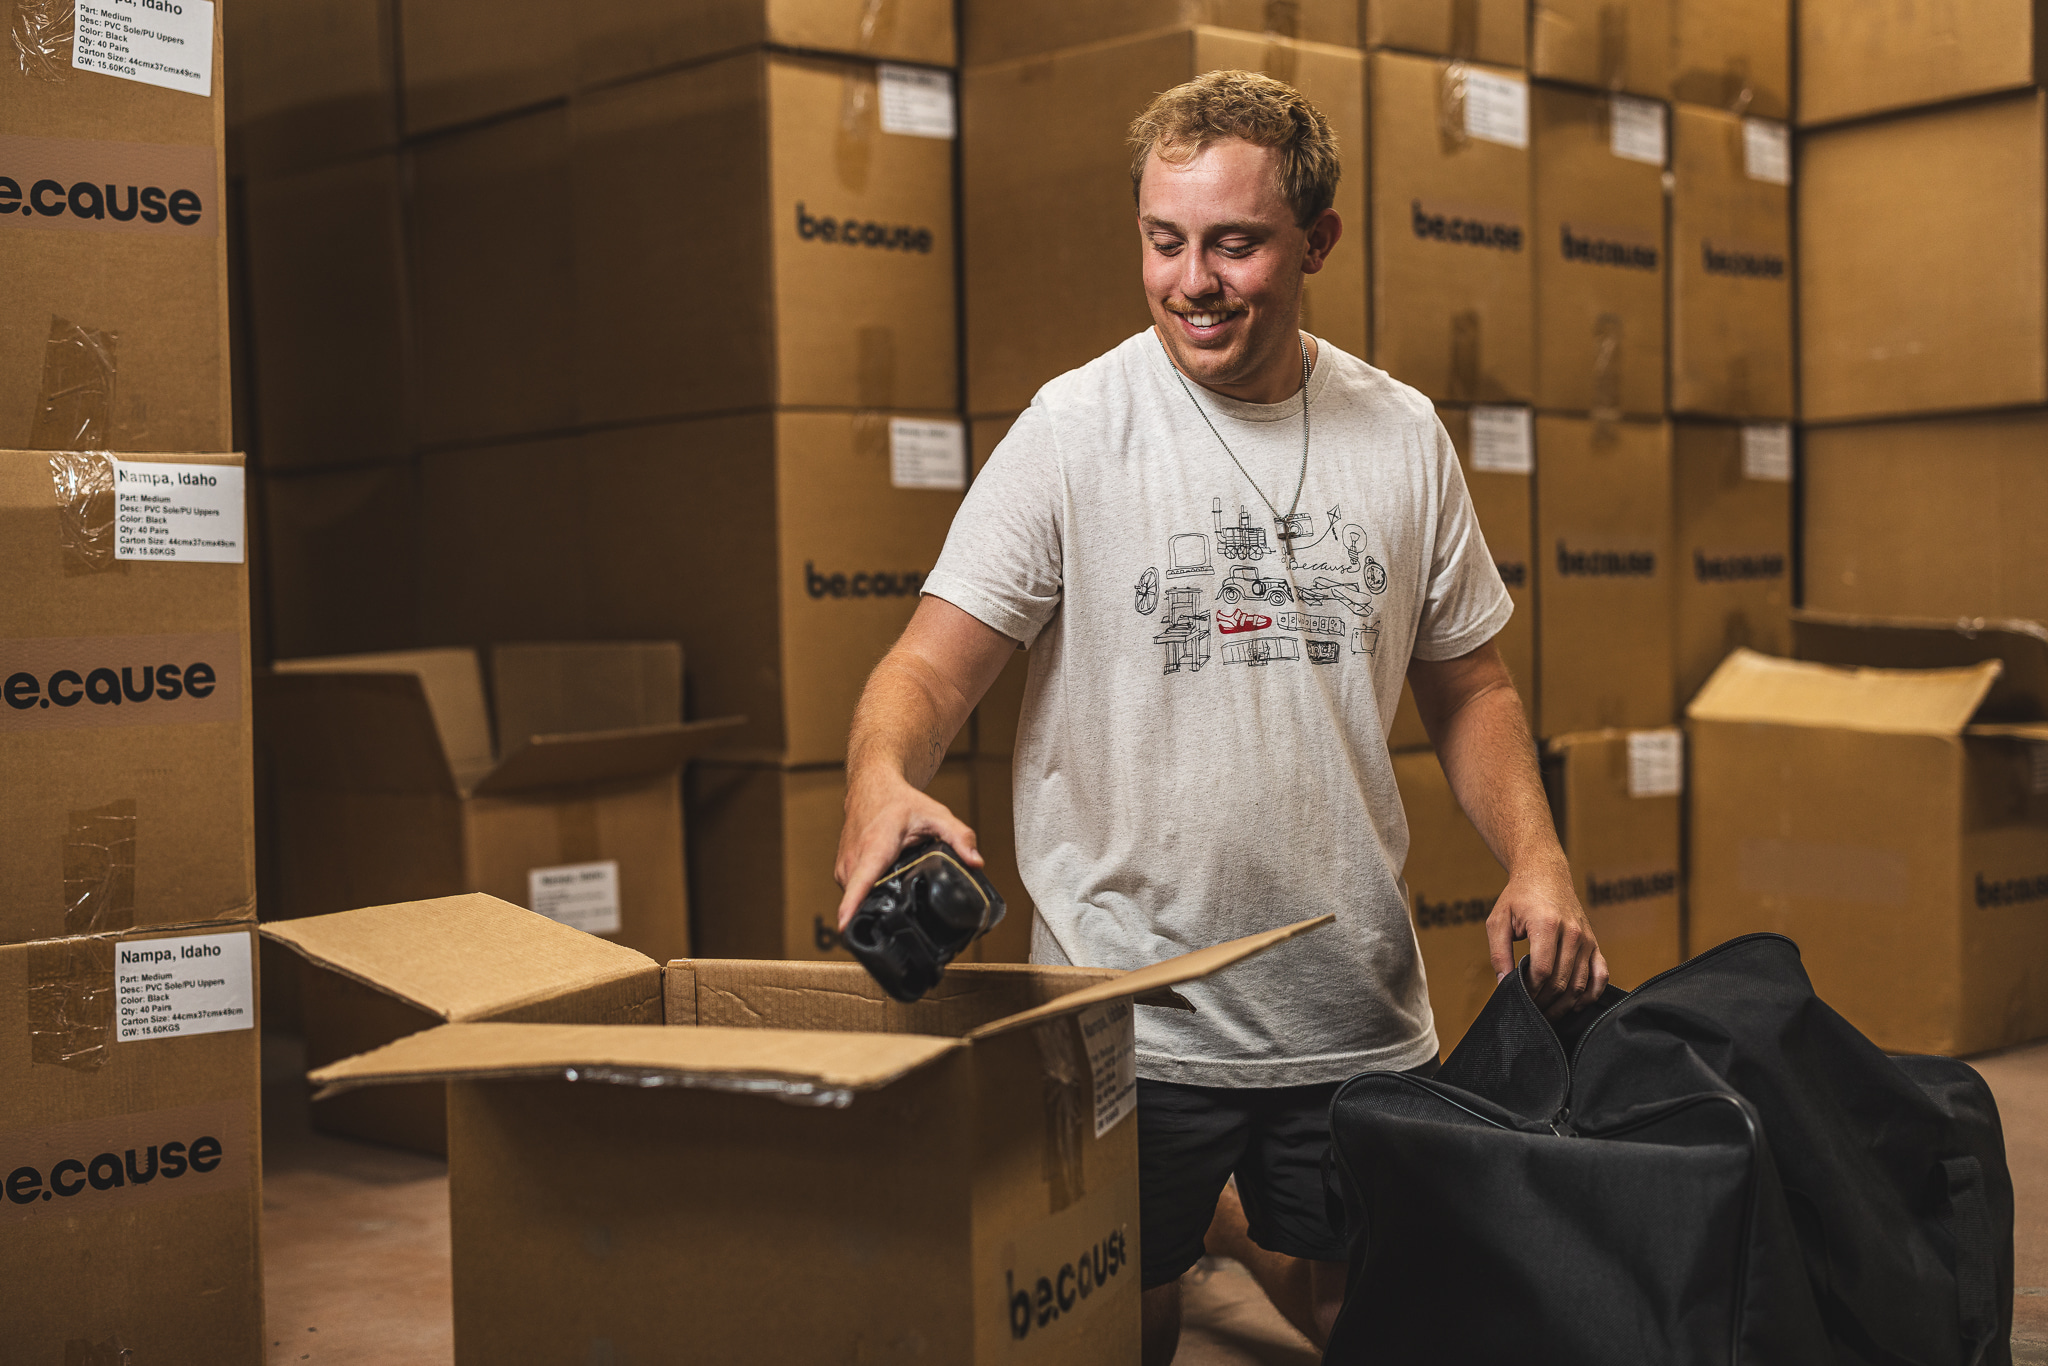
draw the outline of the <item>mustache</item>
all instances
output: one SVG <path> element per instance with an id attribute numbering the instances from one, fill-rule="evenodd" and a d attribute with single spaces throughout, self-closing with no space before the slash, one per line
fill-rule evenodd
<path id="1" fill-rule="evenodd" d="M 1173 300 L 1166 300 L 1164 306 L 1168 311 L 1180 315 L 1197 314 L 1195 313 L 1231 316 L 1248 312 L 1248 306 L 1241 303 L 1219 302 L 1212 304 L 1189 303 Z"/>

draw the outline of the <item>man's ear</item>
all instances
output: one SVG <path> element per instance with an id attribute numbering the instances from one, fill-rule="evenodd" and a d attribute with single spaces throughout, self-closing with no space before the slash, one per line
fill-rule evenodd
<path id="1" fill-rule="evenodd" d="M 1342 236 L 1343 226 L 1340 216 L 1332 209 L 1325 209 L 1306 229 L 1307 248 L 1303 261 L 1303 274 L 1317 274 L 1323 267 L 1332 251 Z"/>

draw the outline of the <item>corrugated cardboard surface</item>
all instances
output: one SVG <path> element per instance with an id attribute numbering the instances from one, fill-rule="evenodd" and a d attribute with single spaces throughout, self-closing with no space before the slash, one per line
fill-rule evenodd
<path id="1" fill-rule="evenodd" d="M 838 767 L 786 770 L 770 766 L 704 762 L 687 774 L 691 897 L 697 911 L 694 924 L 696 953 L 719 958 L 846 958 L 838 942 L 835 917 L 842 891 L 832 875 L 843 821 L 844 771 Z M 943 764 L 926 791 L 957 815 L 970 820 L 974 802 L 970 764 L 957 759 Z"/>
<path id="2" fill-rule="evenodd" d="M 1493 639 L 1532 719 L 1535 713 L 1536 663 L 1536 621 L 1532 538 L 1534 534 L 1532 475 L 1475 469 L 1471 462 L 1469 408 L 1441 406 L 1437 410 L 1454 444 L 1483 534 L 1514 606 L 1514 615 Z M 1419 748 L 1430 744 L 1410 689 L 1405 685 L 1389 736 L 1389 747 L 1395 750 Z"/>
<path id="3" fill-rule="evenodd" d="M 841 412 L 764 413 L 599 432 L 569 439 L 433 455 L 425 463 L 427 630 L 439 639 L 675 639 L 686 651 L 689 710 L 695 715 L 745 715 L 749 723 L 734 746 L 788 763 L 840 762 L 854 705 L 869 672 L 911 619 L 921 578 L 933 565 L 961 496 L 953 491 L 892 486 L 888 414 Z M 970 740 L 964 729 L 955 750 L 965 754 Z"/>
<path id="4" fill-rule="evenodd" d="M 1692 801 L 1690 912 L 1693 945 L 1710 945 L 1742 933 L 1772 929 L 1796 940 L 1818 993 L 1887 1051 L 1965 1053 L 2013 1044 L 2048 1032 L 2048 936 L 2040 912 L 2048 881 L 2048 804 L 2032 778 L 2037 739 L 1959 731 L 1991 683 L 1991 668 L 1913 673 L 1871 669 L 1852 671 L 1733 655 L 1691 709 Z"/>
<path id="5" fill-rule="evenodd" d="M 121 1043 L 111 1030 L 113 955 L 119 937 L 0 947 L 0 1078 L 0 1165 L 21 1197 L 0 1201 L 0 1276 L 8 1286 L 5 1353 L 11 1362 L 113 1361 L 214 1362 L 256 1366 L 265 1359 L 260 1247 L 261 1179 L 257 1028 Z M 41 1062 L 38 1032 L 57 1008 L 72 1022 L 66 1041 L 92 1066 Z M 219 1165 L 170 1174 L 169 1144 L 189 1146 L 204 1136 L 220 1141 Z M 95 1183 L 82 1171 L 52 1169 L 66 1159 L 99 1172 Z M 33 1194 L 21 1171 L 39 1171 L 43 1196 Z M 52 1199 L 51 1176 L 79 1189 Z"/>
<path id="6" fill-rule="evenodd" d="M 8 61 L 0 64 L 0 122 L 8 174 L 26 198 L 46 176 L 63 186 L 114 183 L 123 203 L 130 189 L 188 190 L 199 200 L 196 224 L 23 213 L 0 218 L 0 445 L 54 449 L 223 451 L 231 447 L 226 251 L 226 199 L 221 116 L 221 57 L 216 24 L 211 98 L 73 68 L 68 22 L 47 54 L 29 55 L 15 49 L 66 11 L 23 6 L 15 11 Z M 66 415 L 91 408 L 93 424 L 84 437 L 40 419 L 54 318 L 96 334 L 114 334 L 97 360 L 113 367 L 114 381 L 97 401 L 83 403 L 70 381 L 56 380 Z"/>
<path id="7" fill-rule="evenodd" d="M 1527 66 L 1527 8 L 1523 0 L 1365 0 L 1363 17 L 1365 46 L 1451 57 L 1516 68 Z"/>
<path id="8" fill-rule="evenodd" d="M 1676 649 L 1674 706 L 1681 710 L 1729 651 L 1745 646 L 1773 656 L 1789 653 L 1792 557 L 1790 482 L 1746 477 L 1741 450 L 1742 428 L 1733 425 L 1678 422 L 1673 427 L 1675 645 Z"/>
<path id="9" fill-rule="evenodd" d="M 1122 38 L 1167 26 L 1195 24 L 1347 48 L 1359 47 L 1360 5 L 1342 0 L 1306 0 L 1302 3 L 1270 0 L 1141 0 L 1111 7 L 1063 0 L 1037 5 L 1006 4 L 999 0 L 972 0 L 964 7 L 963 66 L 975 67 Z"/>
<path id="10" fill-rule="evenodd" d="M 1151 322 L 1140 275 L 1140 245 L 1131 195 L 1125 129 L 1155 94 L 1210 71 L 1235 68 L 1261 71 L 1292 84 L 1331 121 L 1345 169 L 1334 206 L 1348 229 L 1324 268 L 1305 285 L 1303 327 L 1353 354 L 1365 355 L 1367 264 L 1362 60 L 1355 50 L 1207 27 L 1166 30 L 967 71 L 963 76 L 963 206 L 967 260 L 967 406 L 976 415 L 1019 411 L 1044 383 L 1112 348 Z M 1049 235 L 1043 208 L 1048 186 L 1060 186 L 1059 229 Z M 1023 260 L 1038 261 L 1040 268 L 1019 270 Z"/>
<path id="11" fill-rule="evenodd" d="M 1927 105 L 2036 83 L 2040 77 L 2041 9 L 2036 0 L 1977 0 L 1951 5 L 1871 4 L 1864 0 L 1800 0 L 1797 16 L 1800 74 L 1799 122 L 1811 126 L 1887 110 Z"/>
<path id="12" fill-rule="evenodd" d="M 411 647 L 419 643 L 421 509 L 418 470 L 409 464 L 375 468 L 341 469 L 265 477 L 259 505 L 263 521 L 258 574 L 267 591 L 271 651 L 283 658 Z"/>
<path id="13" fill-rule="evenodd" d="M 1790 189 L 1746 174 L 1744 119 L 1726 112 L 1681 104 L 1672 108 L 1670 401 L 1673 412 L 1720 416 L 1788 419 L 1793 416 Z"/>
<path id="14" fill-rule="evenodd" d="M 1803 436 L 1804 604 L 1823 611 L 1918 617 L 2009 617 L 2048 621 L 2048 561 L 2040 552 L 2040 509 L 2048 504 L 2048 415 L 2040 412 L 1810 430 Z"/>
<path id="15" fill-rule="evenodd" d="M 253 919 L 255 911 L 247 573 L 245 565 L 112 559 L 110 493 L 76 509 L 57 502 L 50 454 L 0 451 L 0 580 L 9 590 L 0 605 L 0 678 L 9 681 L 10 705 L 0 709 L 0 821 L 7 831 L 7 876 L 0 884 L 0 943 L 156 926 Z M 210 666 L 216 681 L 205 699 L 182 690 L 167 700 L 162 683 L 142 701 L 124 700 L 145 668 Z M 57 708 L 48 705 L 52 685 L 78 688 L 99 669 L 103 683 L 127 669 L 130 686 Z M 105 557 L 96 567 L 68 549 L 88 526 L 100 526 Z M 233 454 L 131 458 L 238 467 Z M 66 669 L 80 676 L 80 683 L 59 683 Z M 38 686 L 23 692 L 23 674 Z"/>
<path id="16" fill-rule="evenodd" d="M 504 643 L 491 648 L 489 658 L 495 740 L 500 753 L 508 754 L 531 738 L 682 723 L 683 659 L 680 645 L 672 641 Z"/>
<path id="17" fill-rule="evenodd" d="M 1667 724 L 1673 715 L 1671 439 L 1669 424 L 1630 420 L 1611 423 L 1545 414 L 1536 418 L 1537 477 L 1538 732 L 1542 737 L 1616 726 L 1646 727 Z"/>
<path id="18" fill-rule="evenodd" d="M 1980 734 L 1989 725 L 2028 725 L 2048 714 L 2048 627 L 2037 622 L 2013 620 L 1896 618 L 1830 614 L 1803 609 L 1792 616 L 1793 658 L 1836 665 L 1893 668 L 1965 668 L 1996 659 L 2001 668 L 1971 718 Z"/>
<path id="19" fill-rule="evenodd" d="M 1465 136 L 1462 123 L 1447 110 L 1446 85 L 1451 63 L 1380 51 L 1369 56 L 1371 138 L 1372 362 L 1439 402 L 1528 402 L 1533 396 L 1533 226 L 1529 151 Z M 1417 219 L 1425 215 L 1458 216 L 1522 233 L 1513 249 L 1432 239 L 1417 232 Z M 1522 74 L 1503 70 L 1494 74 L 1520 79 Z"/>
<path id="20" fill-rule="evenodd" d="M 1507 876 L 1461 808 L 1433 752 L 1408 752 L 1394 757 L 1394 770 L 1409 828 L 1409 853 L 1403 872 L 1441 1052 L 1448 1055 L 1491 996 L 1498 980 L 1491 964 L 1485 923 L 1507 882 Z"/>
<path id="21" fill-rule="evenodd" d="M 1656 974 L 1677 965 L 1686 954 L 1682 939 L 1681 795 L 1639 795 L 1631 788 L 1629 732 L 1616 730 L 1555 737 L 1547 745 L 1546 778 L 1576 890 L 1616 984 L 1632 989 Z"/>
<path id="22" fill-rule="evenodd" d="M 1544 408 L 1655 416 L 1665 410 L 1665 287 L 1670 265 L 1666 248 L 1663 167 L 1619 156 L 1613 151 L 1611 97 L 1538 85 L 1530 91 L 1531 155 L 1534 168 L 1534 225 L 1536 404 Z"/>
<path id="23" fill-rule="evenodd" d="M 2043 136 L 2048 94 L 2036 92 L 1817 133 L 1802 140 L 1798 160 L 1799 330 L 1802 415 L 1816 422 L 2040 403 L 2048 399 L 2048 137 Z"/>
<path id="24" fill-rule="evenodd" d="M 1546 0 L 1530 6 L 1532 75 L 1596 88 L 1711 105 L 1774 119 L 1790 116 L 1790 0 Z"/>
<path id="25" fill-rule="evenodd" d="M 263 175 L 317 165 L 392 147 L 398 138 L 396 0 L 241 0 L 223 10 L 227 116 L 234 172 Z"/>

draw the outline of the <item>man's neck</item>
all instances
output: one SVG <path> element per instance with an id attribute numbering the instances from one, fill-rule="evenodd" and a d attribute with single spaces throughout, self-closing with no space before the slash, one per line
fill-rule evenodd
<path id="1" fill-rule="evenodd" d="M 1170 363 L 1192 383 L 1209 392 L 1243 403 L 1265 405 L 1282 402 L 1300 392 L 1303 386 L 1303 373 L 1297 361 L 1305 347 L 1311 370 L 1319 358 L 1319 344 L 1311 335 L 1295 329 L 1296 346 L 1282 351 L 1255 376 L 1227 384 L 1211 384 L 1190 375 L 1181 367 L 1171 348 L 1161 343 Z M 1155 323 L 1155 337 L 1160 331 Z"/>

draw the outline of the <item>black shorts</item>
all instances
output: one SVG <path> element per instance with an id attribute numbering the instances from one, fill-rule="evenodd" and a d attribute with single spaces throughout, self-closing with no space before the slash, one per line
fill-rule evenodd
<path id="1" fill-rule="evenodd" d="M 1149 1289 L 1175 1281 L 1204 1255 L 1204 1240 L 1226 1181 L 1234 1174 L 1253 1242 L 1269 1251 L 1299 1258 L 1342 1263 L 1349 1256 L 1340 1230 L 1331 1226 L 1324 1192 L 1323 1161 L 1330 1144 L 1329 1105 L 1339 1083 L 1279 1088 L 1229 1088 L 1186 1085 L 1139 1078 L 1137 1091 L 1142 1287 Z M 1433 1061 L 1413 1071 L 1424 1076 L 1437 1070 Z"/>

